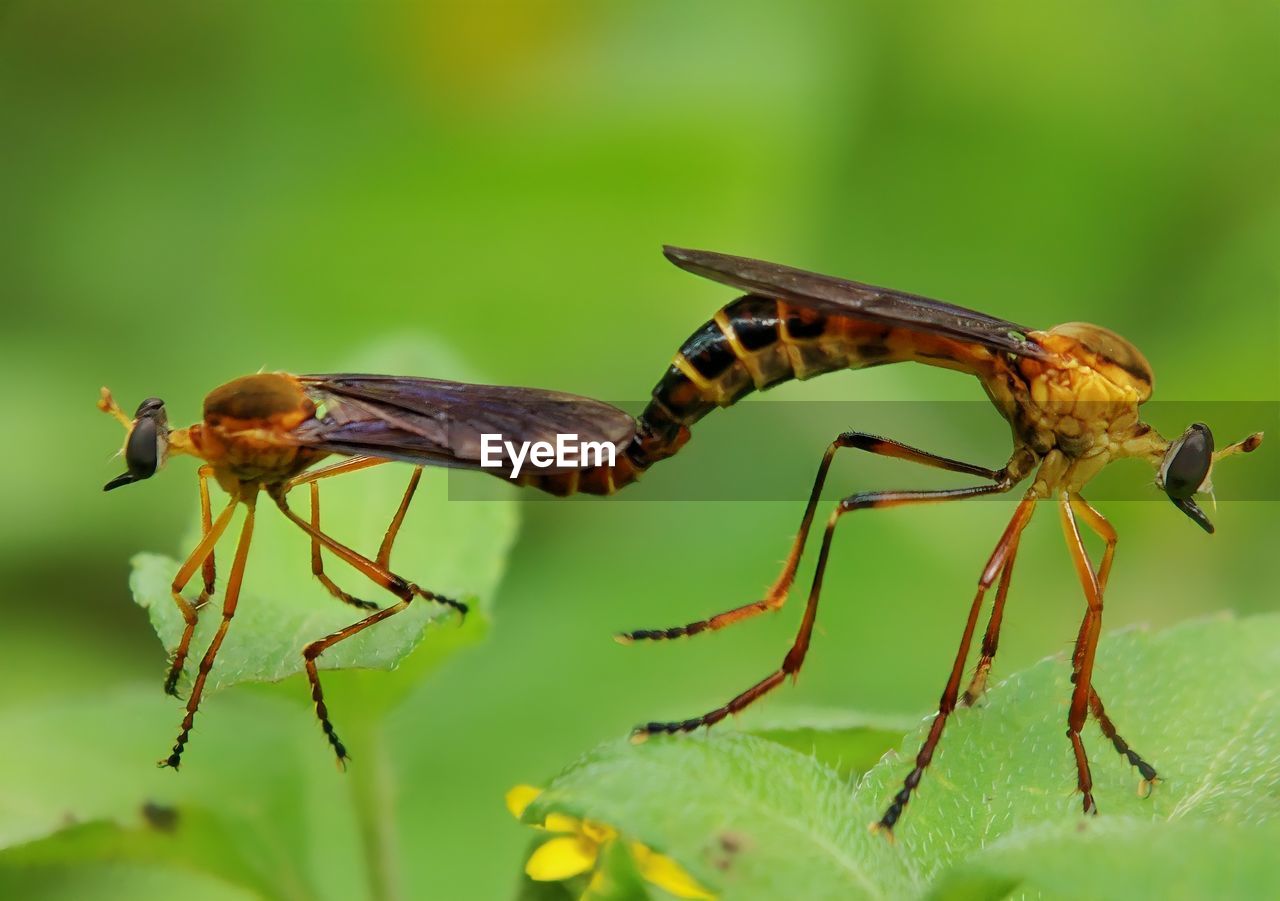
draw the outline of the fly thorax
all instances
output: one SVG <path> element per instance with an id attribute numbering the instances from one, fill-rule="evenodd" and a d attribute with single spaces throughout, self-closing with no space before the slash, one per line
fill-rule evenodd
<path id="1" fill-rule="evenodd" d="M 216 469 L 221 483 L 224 478 L 272 485 L 287 480 L 325 456 L 325 452 L 300 446 L 291 433 L 315 415 L 316 407 L 293 376 L 283 373 L 260 373 L 238 379 L 214 390 L 205 398 L 204 417 L 198 435 L 203 457 Z"/>
<path id="2" fill-rule="evenodd" d="M 305 392 L 296 377 L 286 373 L 259 373 L 236 379 L 217 388 L 206 396 L 204 403 L 204 422 L 212 426 L 222 426 L 229 431 L 264 424 L 286 430 L 294 428 L 315 413 L 315 404 Z"/>
<path id="3" fill-rule="evenodd" d="M 1150 370 L 1140 352 L 1118 335 L 1099 327 L 1081 323 L 1070 323 L 1036 335 L 1043 347 L 1055 354 L 1053 361 L 1021 360 L 1021 370 L 1029 389 L 1023 416 L 1037 431 L 1052 433 L 1054 444 L 1070 457 L 1077 458 L 1099 453 L 1131 434 L 1138 422 L 1138 407 L 1151 393 Z"/>

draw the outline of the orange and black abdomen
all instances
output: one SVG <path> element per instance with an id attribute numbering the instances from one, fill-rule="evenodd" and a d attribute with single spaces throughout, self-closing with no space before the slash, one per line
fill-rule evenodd
<path id="1" fill-rule="evenodd" d="M 636 480 L 649 466 L 676 453 L 689 437 L 689 427 L 717 405 L 727 406 L 757 387 L 749 372 L 769 373 L 769 381 L 762 387 L 794 377 L 794 370 L 782 351 L 779 302 L 754 295 L 740 298 L 721 310 L 683 343 L 670 367 L 651 393 L 651 399 L 637 421 L 637 433 L 613 467 L 601 467 L 574 473 L 530 474 L 519 481 L 559 496 L 575 493 L 610 494 Z"/>
<path id="2" fill-rule="evenodd" d="M 889 345 L 894 329 L 876 323 L 839 316 L 758 295 L 746 295 L 723 308 L 686 341 L 655 388 L 641 420 L 655 436 L 640 462 L 651 463 L 670 455 L 687 439 L 687 429 L 715 407 L 728 407 L 749 394 L 792 379 L 805 379 L 832 371 L 876 365 L 909 358 Z"/>
<path id="3" fill-rule="evenodd" d="M 689 438 L 691 427 L 715 407 L 728 407 L 747 395 L 793 379 L 805 379 L 837 370 L 861 368 L 910 360 L 972 372 L 982 371 L 991 357 L 984 348 L 941 336 L 827 312 L 759 295 L 745 295 L 726 306 L 687 339 L 652 392 L 651 399 L 637 421 L 637 434 L 615 466 L 552 476 L 531 476 L 527 483 L 556 494 L 575 493 L 610 494 L 638 478 L 649 466 L 676 453 Z"/>

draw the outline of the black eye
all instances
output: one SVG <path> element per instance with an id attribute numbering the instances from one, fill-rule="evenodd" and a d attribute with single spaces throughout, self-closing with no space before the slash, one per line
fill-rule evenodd
<path id="1" fill-rule="evenodd" d="M 127 438 L 124 453 L 127 471 L 106 484 L 103 490 L 110 491 L 121 486 L 149 478 L 155 473 L 167 452 L 168 438 L 167 416 L 162 400 L 153 397 L 146 400 L 138 407 L 133 426 Z"/>
<path id="2" fill-rule="evenodd" d="M 1192 425 L 1169 451 L 1162 472 L 1163 487 L 1169 497 L 1175 499 L 1186 499 L 1191 497 L 1205 480 L 1210 468 L 1214 446 L 1213 438 L 1209 428 L 1200 422 Z"/>
<path id="3" fill-rule="evenodd" d="M 149 478 L 155 473 L 158 463 L 157 421 L 153 415 L 138 419 L 128 438 L 125 451 L 126 464 L 130 475 L 136 480 Z"/>

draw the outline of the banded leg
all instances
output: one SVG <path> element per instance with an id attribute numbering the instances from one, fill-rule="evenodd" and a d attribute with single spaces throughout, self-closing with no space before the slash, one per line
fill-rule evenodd
<path id="1" fill-rule="evenodd" d="M 1092 780 L 1086 751 L 1080 734 L 1088 711 L 1092 674 L 1098 637 L 1100 633 L 1103 602 L 1098 576 L 1091 564 L 1076 521 L 1072 493 L 1063 491 L 1059 499 L 1059 510 L 1065 539 L 1086 598 L 1087 608 L 1082 621 L 1072 661 L 1074 688 L 1069 710 L 1067 735 L 1072 745 L 1077 767 L 1078 789 L 1081 793 L 1084 814 L 1098 813 L 1092 794 Z"/>
<path id="2" fill-rule="evenodd" d="M 765 598 L 687 625 L 655 630 L 637 630 L 620 634 L 615 638 L 623 643 L 641 640 L 663 640 L 695 635 L 705 631 L 715 631 L 765 612 L 778 610 L 785 604 L 796 573 L 829 469 L 837 449 L 851 448 L 939 469 L 971 475 L 995 481 L 1001 477 L 1001 472 L 939 456 L 890 440 L 850 430 L 836 437 L 828 447 L 819 466 L 800 525 L 781 573 L 767 592 Z"/>
<path id="3" fill-rule="evenodd" d="M 1007 558 L 1001 571 L 1000 579 L 990 618 L 983 639 L 980 658 L 971 681 L 961 696 L 959 702 L 961 706 L 972 706 L 985 692 L 989 675 L 997 649 L 1004 608 L 1011 580 L 1012 571 L 1021 535 L 1015 537 L 1009 549 Z"/>
<path id="4" fill-rule="evenodd" d="M 903 788 L 896 794 L 880 820 L 872 824 L 872 830 L 883 831 L 891 837 L 893 829 L 931 762 L 947 721 L 957 704 L 960 684 L 983 600 L 987 591 L 1000 574 L 1004 582 L 1009 571 L 1008 563 L 1023 530 L 1033 515 L 1037 498 L 1032 490 L 1024 496 L 982 572 L 950 676 L 940 699 L 938 712 L 915 760 L 915 765 L 904 781 Z"/>
<path id="5" fill-rule="evenodd" d="M 177 697 L 177 685 L 186 662 L 192 637 L 198 621 L 198 611 L 212 595 L 215 585 L 214 547 L 229 523 L 238 500 L 233 497 L 216 521 L 211 520 L 208 480 L 212 473 L 212 467 L 203 466 L 198 470 L 201 503 L 202 539 L 179 570 L 171 584 L 171 595 L 185 622 L 184 631 L 172 656 L 168 673 L 164 683 L 164 692 Z M 182 592 L 198 567 L 202 570 L 203 589 L 194 604 L 183 597 Z"/>
<path id="6" fill-rule="evenodd" d="M 960 702 L 964 706 L 972 706 L 985 691 L 989 673 L 997 648 L 1003 610 L 1009 579 L 1017 551 L 1016 543 L 1005 565 L 982 647 L 982 654 L 974 675 Z M 1139 771 L 1141 778 L 1138 789 L 1140 796 L 1146 797 L 1158 777 L 1156 770 L 1131 748 L 1119 733 L 1106 711 L 1102 700 L 1095 689 L 1090 687 L 1089 708 L 1104 735 L 1127 761 Z M 1109 522 L 1095 509 L 1078 497 L 1073 499 L 1076 513 L 1102 538 L 1106 545 L 1101 563 L 1097 570 L 1098 585 L 1104 596 L 1114 555 L 1117 537 Z"/>
<path id="7" fill-rule="evenodd" d="M 254 527 L 257 491 L 255 486 L 249 494 L 238 499 L 246 506 L 246 515 L 228 579 L 224 597 L 221 622 L 205 654 L 201 660 L 175 744 L 170 755 L 159 762 L 158 766 L 178 768 L 183 751 L 189 737 L 206 682 L 237 606 L 245 565 Z M 228 510 L 235 508 L 233 503 Z"/>
<path id="8" fill-rule="evenodd" d="M 313 538 L 311 544 L 311 567 L 313 574 L 332 595 L 341 601 L 358 609 L 369 611 L 378 609 L 378 604 L 355 597 L 338 586 L 324 571 L 321 542 Z M 313 481 L 309 483 L 311 516 L 311 524 L 318 530 L 320 526 L 320 499 L 318 482 Z"/>
<path id="9" fill-rule="evenodd" d="M 306 671 L 312 691 L 312 696 L 322 728 L 338 759 L 339 764 L 344 767 L 348 756 L 345 746 L 338 737 L 330 721 L 315 661 L 326 649 L 403 610 L 417 597 L 453 608 L 465 616 L 467 609 L 465 604 L 426 590 L 406 580 L 329 536 L 298 515 L 288 507 L 286 488 L 272 494 L 273 499 L 284 514 L 326 549 L 359 571 L 376 584 L 400 598 L 396 604 L 374 612 L 357 622 L 308 645 L 303 650 Z"/>
<path id="10" fill-rule="evenodd" d="M 1089 708 L 1104 735 L 1113 745 L 1117 752 L 1139 771 L 1141 778 L 1138 788 L 1139 797 L 1146 797 L 1158 778 L 1157 771 L 1136 752 L 1127 743 L 1118 733 L 1095 689 L 1091 685 L 1089 691 Z M 1082 496 L 1076 494 L 1069 497 L 1073 512 L 1103 540 L 1105 546 L 1102 559 L 1096 571 L 1096 578 L 1100 598 L 1104 597 L 1118 539 L 1115 529 L 1103 515 L 1089 504 Z"/>
<path id="11" fill-rule="evenodd" d="M 312 526 L 320 529 L 320 499 L 318 482 L 323 479 L 355 472 L 388 462 L 383 459 L 359 456 L 304 474 L 288 482 L 286 491 L 304 484 L 309 486 Z M 378 604 L 357 598 L 344 590 L 331 580 L 324 571 L 320 542 L 313 538 L 311 542 L 311 563 L 312 573 L 333 596 L 345 603 L 362 610 L 378 610 Z"/>
<path id="12" fill-rule="evenodd" d="M 376 561 L 384 569 L 389 568 L 390 556 L 403 521 L 421 479 L 422 466 L 414 468 L 407 488 L 380 545 Z M 313 527 L 320 529 L 320 504 L 318 480 L 363 469 L 389 461 L 371 458 L 359 458 L 317 472 L 313 477 L 305 480 L 309 484 Z M 369 610 L 379 609 L 377 604 L 357 598 L 340 588 L 324 573 L 320 542 L 313 539 L 311 545 L 312 572 L 330 592 L 340 600 L 360 609 Z"/>
<path id="13" fill-rule="evenodd" d="M 789 676 L 795 677 L 801 668 L 809 646 L 815 621 L 824 573 L 835 527 L 844 514 L 857 510 L 963 499 L 1008 491 L 1016 481 L 1004 473 L 995 473 L 998 479 L 994 484 L 963 488 L 927 491 L 871 492 L 854 495 L 839 502 L 828 520 L 817 562 L 813 581 L 801 625 L 791 648 L 778 669 L 722 706 L 695 718 L 677 722 L 652 722 L 635 728 L 632 733 L 632 741 L 642 741 L 651 734 L 685 732 L 712 725 L 732 714 L 736 714 L 777 686 Z"/>

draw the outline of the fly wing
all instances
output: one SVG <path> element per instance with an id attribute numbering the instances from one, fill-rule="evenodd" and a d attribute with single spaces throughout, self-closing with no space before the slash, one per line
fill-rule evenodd
<path id="1" fill-rule="evenodd" d="M 332 374 L 299 376 L 305 391 L 318 406 L 317 416 L 296 429 L 293 436 L 300 443 L 337 453 L 370 455 L 419 464 L 481 469 L 483 435 L 500 435 L 500 440 L 518 446 L 526 442 L 556 442 L 557 435 L 576 435 L 574 442 L 596 442 L 613 446 L 615 457 L 635 434 L 635 421 L 630 415 L 606 403 L 574 395 L 537 389 L 480 385 L 422 378 L 357 374 Z M 505 449 L 498 455 L 503 461 L 497 472 L 509 471 Z M 542 472 L 557 472 L 581 467 L 541 467 Z"/>
<path id="2" fill-rule="evenodd" d="M 977 343 L 996 351 L 1045 360 L 1052 358 L 1049 352 L 1027 337 L 1029 328 L 950 304 L 910 294 L 757 260 L 705 251 L 668 247 L 663 252 L 669 260 L 684 270 L 751 293 L 782 299 L 794 305 L 917 331 L 942 335 L 962 341 Z"/>

